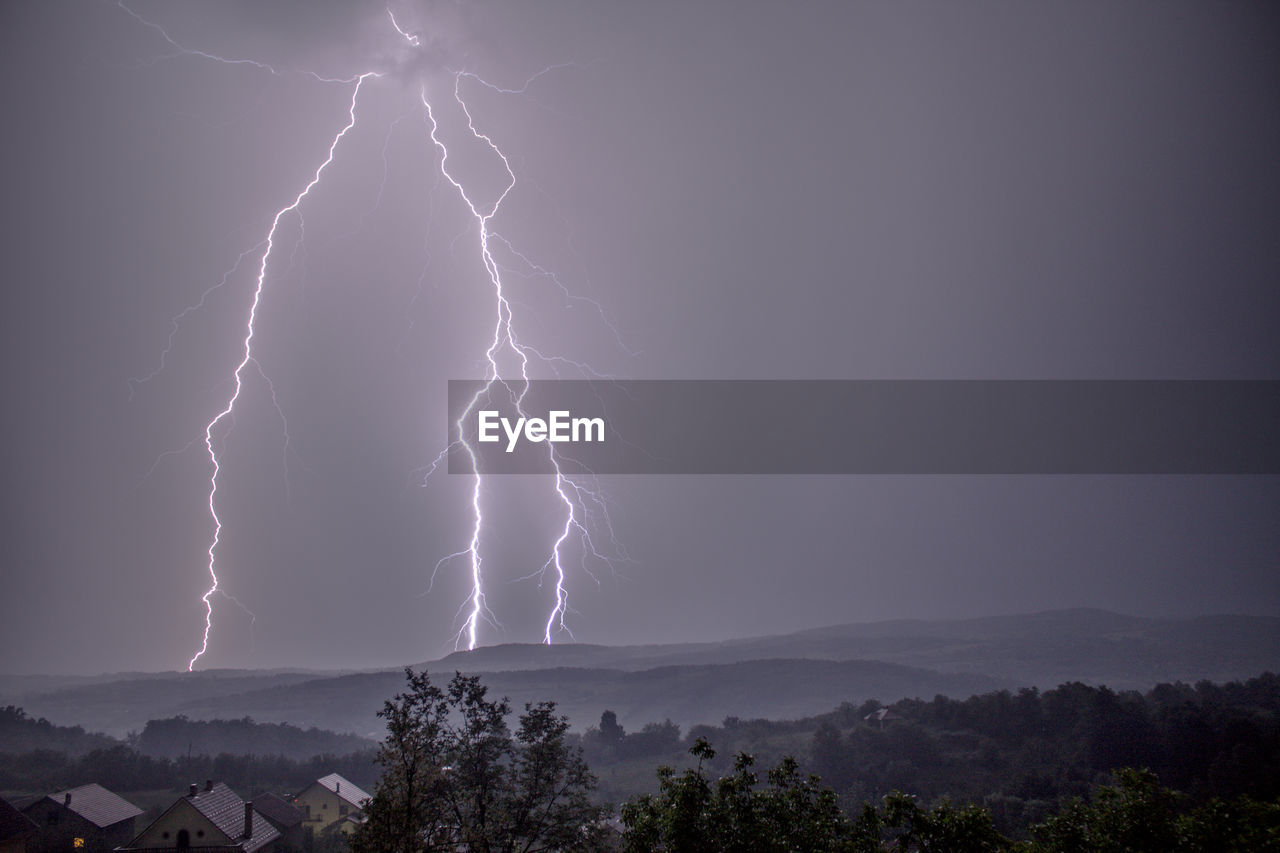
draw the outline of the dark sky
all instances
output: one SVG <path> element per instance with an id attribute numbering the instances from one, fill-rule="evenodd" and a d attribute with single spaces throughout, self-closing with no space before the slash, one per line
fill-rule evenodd
<path id="1" fill-rule="evenodd" d="M 510 90 L 547 68 L 520 95 L 459 83 L 477 126 L 507 154 L 518 177 L 493 229 L 558 283 L 499 246 L 524 343 L 624 378 L 1038 379 L 1280 379 L 1280 16 L 1271 2 L 490 2 L 393 5 L 402 26 L 424 37 L 417 51 L 396 35 L 381 3 L 129 3 L 185 47 L 278 69 L 178 55 L 159 33 L 108 0 L 53 0 L 0 6 L 4 130 L 4 508 L 0 544 L 0 672 L 181 669 L 201 639 L 210 464 L 198 439 L 228 397 L 263 241 L 274 215 L 303 189 L 346 119 L 353 86 L 315 80 L 382 71 L 361 90 L 356 121 L 318 185 L 279 228 L 256 325 L 255 354 L 288 422 L 289 445 L 262 374 L 250 366 L 221 462 L 222 582 L 256 617 L 217 597 L 207 666 L 372 666 L 423 660 L 451 650 L 467 585 L 463 564 L 446 564 L 427 595 L 432 566 L 469 536 L 469 480 L 440 473 L 422 487 L 414 474 L 445 445 L 446 380 L 480 376 L 494 314 L 473 220 L 441 175 L 418 94 L 425 84 L 458 173 L 477 197 L 492 199 L 504 184 L 500 160 L 468 134 L 451 73 L 465 69 Z M 570 626 L 582 642 L 702 640 L 894 617 L 953 617 L 1091 605 L 1137 613 L 1280 612 L 1280 484 L 1271 477 L 626 477 L 604 479 L 621 555 L 614 567 L 572 564 Z M 481 626 L 482 643 L 540 640 L 551 590 L 517 578 L 538 570 L 559 521 L 546 480 L 513 477 L 491 483 L 484 553 L 490 605 L 504 627 Z M 249 251 L 245 261 L 180 322 L 157 375 L 174 319 Z"/>

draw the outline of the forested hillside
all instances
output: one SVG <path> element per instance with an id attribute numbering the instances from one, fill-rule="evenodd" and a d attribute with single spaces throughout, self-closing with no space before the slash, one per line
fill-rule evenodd
<path id="1" fill-rule="evenodd" d="M 790 754 L 835 790 L 848 808 L 879 799 L 895 790 L 914 794 L 924 802 L 978 803 L 990 808 L 1000 829 L 1013 832 L 1045 818 L 1071 797 L 1084 796 L 1118 767 L 1146 767 L 1158 774 L 1161 783 L 1185 793 L 1195 802 L 1241 794 L 1264 800 L 1280 797 L 1280 677 L 1269 673 L 1243 682 L 1160 685 L 1144 694 L 1070 683 L 1042 693 L 1034 689 L 986 693 L 965 699 L 902 700 L 886 709 L 875 699 L 859 705 L 846 704 L 827 714 L 791 721 L 725 719 L 720 726 L 697 726 L 684 733 L 672 723 L 652 724 L 628 733 L 610 713 L 582 737 L 587 757 L 608 795 L 620 799 L 655 783 L 646 773 L 656 763 L 688 766 L 687 751 L 700 737 L 716 745 L 717 755 L 708 765 L 712 773 L 729 773 L 735 753 L 753 754 L 761 766 L 771 766 Z"/>
<path id="2" fill-rule="evenodd" d="M 1159 685 L 1144 693 L 1069 683 L 1053 689 L 986 692 L 966 698 L 903 699 L 885 707 L 879 700 L 844 704 L 824 714 L 791 720 L 724 718 L 720 724 L 684 728 L 671 721 L 651 722 L 629 731 L 610 710 L 582 735 L 568 734 L 600 781 L 598 799 L 615 803 L 658 790 L 657 765 L 691 766 L 690 749 L 700 740 L 716 744 L 715 756 L 702 759 L 711 777 L 732 775 L 737 753 L 751 754 L 759 767 L 773 766 L 794 755 L 801 773 L 816 773 L 850 813 L 897 790 L 915 796 L 923 807 L 951 803 L 979 805 L 990 813 L 997 830 L 1017 837 L 1110 780 L 1120 767 L 1147 768 L 1158 776 L 1160 784 L 1180 792 L 1189 807 L 1240 796 L 1267 803 L 1280 797 L 1280 677 L 1270 673 L 1241 682 Z M 35 794 L 94 780 L 114 790 L 181 790 L 193 779 L 215 778 L 249 791 L 293 789 L 334 770 L 370 789 L 378 778 L 372 742 L 353 736 L 246 719 L 204 722 L 181 718 L 153 721 L 127 742 L 33 719 L 12 706 L 0 716 L 0 793 Z"/>
<path id="3" fill-rule="evenodd" d="M 281 723 L 258 723 L 248 717 L 232 720 L 191 720 L 183 716 L 149 721 L 132 744 L 145 755 L 174 758 L 186 755 L 216 755 L 223 753 L 268 756 L 281 756 L 302 761 L 321 754 L 341 754 L 371 750 L 376 745 L 373 741 L 350 734 L 340 734 L 312 727 L 307 729 Z"/>

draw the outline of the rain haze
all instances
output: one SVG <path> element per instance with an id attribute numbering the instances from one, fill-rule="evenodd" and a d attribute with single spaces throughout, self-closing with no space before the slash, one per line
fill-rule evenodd
<path id="1" fill-rule="evenodd" d="M 388 667 L 438 657 L 457 647 L 472 583 L 464 550 L 472 533 L 471 477 L 427 470 L 447 443 L 447 380 L 484 377 L 497 304 L 481 255 L 481 229 L 440 162 L 482 208 L 502 203 L 487 227 L 515 327 L 536 378 L 737 379 L 1280 379 L 1280 12 L 1267 2 L 433 3 L 55 1 L 5 4 L 0 13 L 4 77 L 5 414 L 0 673 L 182 670 L 202 642 L 212 521 L 206 427 L 229 402 L 268 232 L 333 153 L 319 180 L 276 227 L 235 412 L 218 425 L 219 592 L 201 668 Z M 593 503 L 594 554 L 573 536 L 564 555 L 569 608 L 551 640 L 607 644 L 707 641 L 878 619 L 965 617 L 1091 606 L 1137 615 L 1280 614 L 1280 490 L 1275 476 L 629 476 L 600 477 L 609 517 Z M 541 642 L 556 593 L 544 566 L 565 516 L 548 477 L 487 479 L 481 552 L 489 617 L 477 623 L 479 645 Z"/>

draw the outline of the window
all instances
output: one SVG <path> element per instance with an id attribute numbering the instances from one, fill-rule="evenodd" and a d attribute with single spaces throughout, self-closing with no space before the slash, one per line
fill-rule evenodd
<path id="1" fill-rule="evenodd" d="M 81 837 L 75 837 L 73 840 L 73 848 L 85 848 L 85 839 Z"/>
<path id="2" fill-rule="evenodd" d="M 345 805 L 339 805 L 339 812 L 340 816 L 344 816 L 348 814 L 348 807 Z"/>
<path id="3" fill-rule="evenodd" d="M 176 849 L 184 851 L 188 850 L 190 847 L 190 835 L 187 829 L 183 829 L 178 831 L 176 842 Z"/>

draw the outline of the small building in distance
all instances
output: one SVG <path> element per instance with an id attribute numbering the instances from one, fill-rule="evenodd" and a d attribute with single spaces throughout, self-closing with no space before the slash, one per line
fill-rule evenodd
<path id="1" fill-rule="evenodd" d="M 253 805 L 256 812 L 273 825 L 282 837 L 275 845 L 278 853 L 291 853 L 302 849 L 304 836 L 303 829 L 304 813 L 285 799 L 274 794 L 268 793 L 255 798 Z"/>
<path id="2" fill-rule="evenodd" d="M 866 715 L 864 719 L 869 722 L 877 722 L 882 729 L 886 722 L 898 721 L 904 718 L 890 707 L 883 707 Z"/>
<path id="3" fill-rule="evenodd" d="M 93 783 L 53 793 L 25 807 L 22 813 L 37 826 L 37 835 L 27 844 L 27 850 L 36 853 L 79 850 L 92 851 L 110 851 L 130 841 L 136 832 L 135 819 L 143 813 L 141 809 L 98 784 Z"/>
<path id="4" fill-rule="evenodd" d="M 363 814 L 363 809 L 371 796 L 335 772 L 317 780 L 307 787 L 294 798 L 294 805 L 304 813 L 303 826 L 317 835 L 331 828 L 348 835 L 355 830 L 356 822 L 342 819 L 349 817 L 357 818 Z"/>
<path id="5" fill-rule="evenodd" d="M 27 853 L 35 848 L 29 846 L 37 834 L 37 827 L 29 818 L 4 799 L 0 797 L 0 853 Z"/>
<path id="6" fill-rule="evenodd" d="M 197 850 L 201 853 L 273 853 L 280 834 L 272 824 L 256 812 L 251 802 L 246 802 L 224 783 L 213 784 L 211 780 L 202 788 L 193 784 L 186 796 L 181 797 L 158 818 L 118 851 L 138 851 Z"/>

